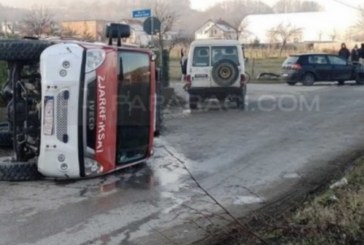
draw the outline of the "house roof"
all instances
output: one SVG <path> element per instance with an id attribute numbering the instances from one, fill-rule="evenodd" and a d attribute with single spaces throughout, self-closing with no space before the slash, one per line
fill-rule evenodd
<path id="1" fill-rule="evenodd" d="M 208 30 L 214 26 L 216 26 L 222 30 L 227 32 L 236 30 L 229 24 L 229 23 L 221 19 L 214 20 L 210 19 L 206 21 L 201 27 L 197 29 L 197 32 L 203 30 Z"/>
<path id="2" fill-rule="evenodd" d="M 295 13 L 273 14 L 250 15 L 243 19 L 242 24 L 246 25 L 245 31 L 250 35 L 254 36 L 261 41 L 267 40 L 267 34 L 271 29 L 276 27 L 279 25 L 290 25 L 302 29 L 303 41 L 315 41 L 331 39 L 331 35 L 335 32 L 340 33 L 346 33 L 356 23 L 358 16 L 355 14 L 343 14 L 341 17 L 329 12 L 306 12 L 304 13 Z"/>

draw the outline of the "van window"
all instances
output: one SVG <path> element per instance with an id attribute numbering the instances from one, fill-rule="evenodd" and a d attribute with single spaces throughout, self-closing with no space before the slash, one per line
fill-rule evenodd
<path id="1" fill-rule="evenodd" d="M 211 53 L 212 61 L 212 65 L 223 59 L 231 60 L 232 61 L 236 64 L 239 65 L 239 61 L 238 56 L 239 58 L 237 47 L 233 46 L 214 46 L 216 47 L 212 47 Z"/>
<path id="2" fill-rule="evenodd" d="M 195 47 L 194 50 L 193 57 L 192 66 L 199 67 L 204 67 L 209 66 L 210 61 L 209 48 L 210 47 Z"/>

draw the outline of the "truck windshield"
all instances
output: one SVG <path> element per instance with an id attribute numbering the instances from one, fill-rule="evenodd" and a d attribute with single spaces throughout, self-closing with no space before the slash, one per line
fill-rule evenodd
<path id="1" fill-rule="evenodd" d="M 120 63 L 120 74 L 118 84 L 118 95 L 117 124 L 117 131 L 116 162 L 118 165 L 125 164 L 145 158 L 147 154 L 149 141 L 150 119 L 150 81 L 149 56 L 146 54 L 123 51 L 119 53 Z"/>

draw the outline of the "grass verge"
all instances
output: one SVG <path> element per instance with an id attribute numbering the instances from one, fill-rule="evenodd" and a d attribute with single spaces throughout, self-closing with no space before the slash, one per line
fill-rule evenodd
<path id="1" fill-rule="evenodd" d="M 338 182 L 338 186 L 328 188 L 320 193 L 310 196 L 298 207 L 294 210 L 278 215 L 270 216 L 262 214 L 251 219 L 251 229 L 269 244 L 297 244 L 301 245 L 312 244 L 364 244 L 364 157 L 355 162 L 354 167 Z M 218 242 L 218 244 L 261 244 L 254 240 L 250 239 L 245 236 L 236 233 L 231 235 L 232 238 Z"/>

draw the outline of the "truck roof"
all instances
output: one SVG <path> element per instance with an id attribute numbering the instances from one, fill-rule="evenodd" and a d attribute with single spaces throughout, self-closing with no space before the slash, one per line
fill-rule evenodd
<path id="1" fill-rule="evenodd" d="M 196 40 L 191 43 L 191 46 L 209 45 L 214 45 L 212 46 L 219 45 L 239 45 L 240 47 L 241 43 L 237 40 L 233 40 L 219 39 L 198 39 L 200 40 Z"/>

